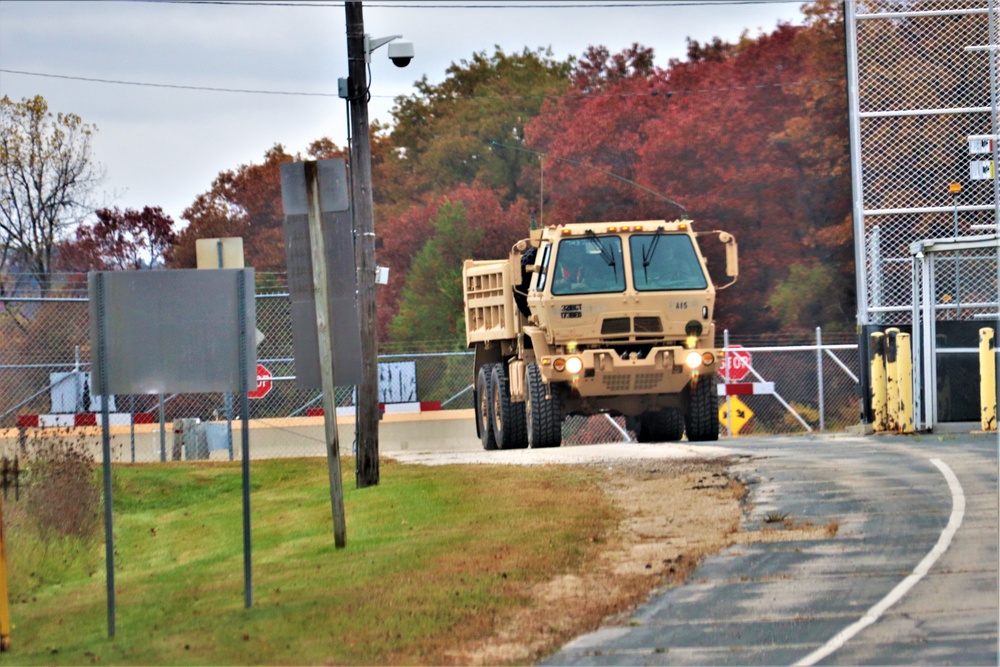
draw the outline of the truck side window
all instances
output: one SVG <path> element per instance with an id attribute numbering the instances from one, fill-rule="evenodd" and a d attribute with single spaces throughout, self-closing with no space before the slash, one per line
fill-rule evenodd
<path id="1" fill-rule="evenodd" d="M 543 292 L 547 281 L 547 277 L 551 247 L 551 243 L 544 243 L 542 247 L 541 271 L 537 275 L 537 283 L 535 287 L 537 292 Z"/>

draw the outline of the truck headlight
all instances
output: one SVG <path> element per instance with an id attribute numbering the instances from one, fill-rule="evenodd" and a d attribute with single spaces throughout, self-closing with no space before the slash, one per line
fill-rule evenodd
<path id="1" fill-rule="evenodd" d="M 698 368 L 702 363 L 702 357 L 700 353 L 696 352 L 691 352 L 686 355 L 685 359 L 685 363 L 687 367 L 693 370 Z"/>
<path id="2" fill-rule="evenodd" d="M 573 356 L 567 359 L 566 364 L 566 370 L 570 373 L 575 375 L 580 373 L 583 368 L 583 363 L 581 358 Z"/>

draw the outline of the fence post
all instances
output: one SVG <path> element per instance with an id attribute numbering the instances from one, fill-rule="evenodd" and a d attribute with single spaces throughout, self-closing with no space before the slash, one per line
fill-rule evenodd
<path id="1" fill-rule="evenodd" d="M 724 359 L 726 363 L 726 372 L 724 378 L 725 383 L 729 385 L 731 369 L 731 360 L 729 357 L 729 334 L 728 329 L 724 329 Z M 732 423 L 731 400 L 727 391 L 726 397 L 727 437 L 733 437 Z"/>
<path id="2" fill-rule="evenodd" d="M 981 423 L 983 431 L 997 431 L 997 421 L 996 367 L 994 335 L 994 330 L 988 327 L 980 328 L 979 335 L 980 381 Z"/>
<path id="3" fill-rule="evenodd" d="M 8 594 L 3 528 L 3 497 L 4 493 L 0 493 L 0 652 L 10 651 L 11 631 L 11 621 Z M 5 469 L 8 459 L 3 459 Z"/>
<path id="4" fill-rule="evenodd" d="M 159 401 L 158 405 L 159 409 L 160 433 L 160 462 L 166 462 L 166 457 L 165 408 L 164 396 L 162 392 L 159 395 Z"/>
<path id="5" fill-rule="evenodd" d="M 823 356 L 821 327 L 816 327 L 816 349 L 817 371 L 818 393 L 819 425 L 820 432 L 825 431 L 825 417 L 823 373 Z"/>
<path id="6" fill-rule="evenodd" d="M 877 432 L 887 430 L 887 408 L 886 404 L 887 396 L 885 358 L 885 335 L 880 332 L 874 332 L 870 336 L 871 396 L 873 419 L 872 424 L 873 430 Z"/>

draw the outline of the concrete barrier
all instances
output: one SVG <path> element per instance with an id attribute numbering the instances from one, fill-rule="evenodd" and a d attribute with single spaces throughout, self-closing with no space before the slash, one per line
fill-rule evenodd
<path id="1" fill-rule="evenodd" d="M 397 414 L 385 414 L 379 424 L 379 452 L 408 451 L 459 451 L 481 449 L 481 444 L 475 433 L 474 410 L 467 409 Z M 250 421 L 250 459 L 325 456 L 326 450 L 323 417 L 294 417 L 290 418 L 258 419 Z M 100 427 L 67 427 L 63 428 L 24 428 L 26 443 L 37 437 L 63 440 L 68 444 L 75 443 L 91 452 L 95 459 L 100 459 L 101 431 Z M 158 424 L 135 425 L 135 462 L 160 462 L 160 433 Z M 130 462 L 132 458 L 132 436 L 129 426 L 110 426 L 113 462 Z M 354 417 L 337 417 L 341 456 L 351 456 L 354 440 Z M 0 430 L 0 455 L 12 456 L 18 452 L 21 433 L 18 429 Z M 240 421 L 233 421 L 234 456 L 240 458 Z M 211 451 L 210 460 L 229 460 L 228 450 Z M 167 425 L 167 458 L 171 457 L 172 425 Z"/>

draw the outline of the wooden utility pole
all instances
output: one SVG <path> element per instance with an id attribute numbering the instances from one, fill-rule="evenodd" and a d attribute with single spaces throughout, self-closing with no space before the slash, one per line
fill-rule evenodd
<path id="1" fill-rule="evenodd" d="M 330 297 L 328 286 L 325 245 L 321 218 L 320 185 L 317 162 L 309 161 L 304 164 L 306 192 L 308 208 L 308 225 L 315 307 L 319 357 L 320 362 L 325 433 L 332 512 L 334 526 L 335 548 L 346 547 L 346 527 L 336 410 L 336 384 L 333 354 L 335 337 L 330 319 Z"/>
<path id="2" fill-rule="evenodd" d="M 362 2 L 349 0 L 345 3 L 348 62 L 348 102 L 352 140 L 349 165 L 351 176 L 351 197 L 354 225 L 362 363 L 362 383 L 358 386 L 357 487 L 361 488 L 377 485 L 379 481 L 377 329 L 375 283 L 375 245 L 368 108 L 368 88 Z"/>

